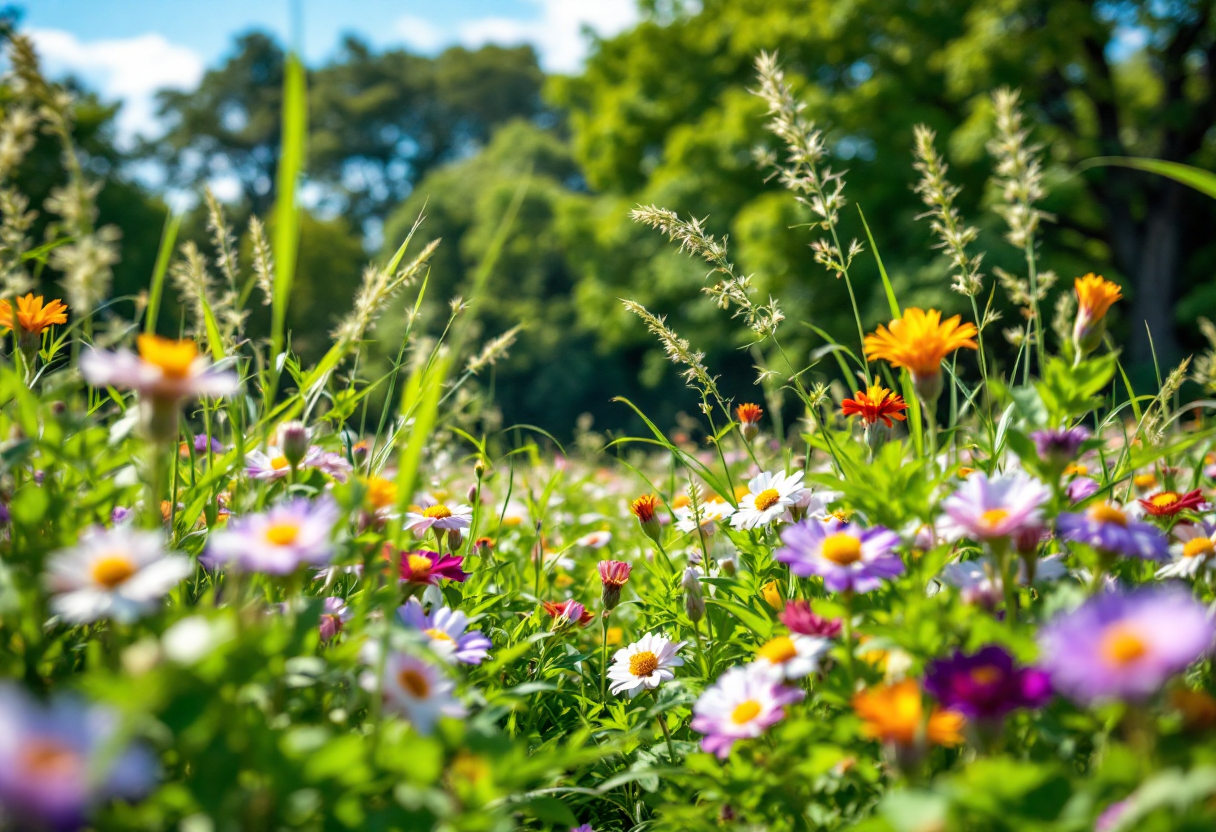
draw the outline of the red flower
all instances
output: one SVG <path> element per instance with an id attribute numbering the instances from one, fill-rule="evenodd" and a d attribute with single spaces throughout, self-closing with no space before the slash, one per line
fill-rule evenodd
<path id="1" fill-rule="evenodd" d="M 1197 489 L 1183 494 L 1172 491 L 1166 491 L 1160 492 L 1146 499 L 1142 499 L 1138 501 L 1148 514 L 1154 516 L 1174 516 L 1186 509 L 1196 509 L 1205 502 L 1201 490 Z"/>
<path id="2" fill-rule="evenodd" d="M 791 632 L 804 635 L 832 638 L 839 636 L 842 630 L 842 621 L 838 619 L 828 619 L 818 615 L 813 612 L 809 603 L 803 600 L 794 600 L 789 602 L 779 616 L 780 620 Z"/>
<path id="3" fill-rule="evenodd" d="M 455 555 L 445 555 L 429 550 L 419 550 L 414 552 L 401 552 L 400 577 L 403 582 L 422 584 L 437 585 L 440 578 L 463 582 L 470 575 L 462 570 L 463 557 Z M 386 543 L 384 555 L 391 560 L 394 551 Z"/>
<path id="4" fill-rule="evenodd" d="M 543 602 L 543 608 L 559 625 L 565 623 L 575 623 L 584 628 L 594 620 L 595 614 L 589 611 L 580 603 L 572 599 L 560 603 L 550 602 Z"/>
<path id="5" fill-rule="evenodd" d="M 854 399 L 845 399 L 842 403 L 842 415 L 861 415 L 864 426 L 874 425 L 880 418 L 888 428 L 893 426 L 892 419 L 903 421 L 907 418 L 901 413 L 909 407 L 901 396 L 875 384 L 866 391 L 856 391 Z"/>
<path id="6" fill-rule="evenodd" d="M 630 510 L 640 522 L 644 524 L 653 521 L 655 517 L 655 512 L 659 504 L 659 498 L 651 493 L 640 497 L 631 502 L 629 506 Z"/>

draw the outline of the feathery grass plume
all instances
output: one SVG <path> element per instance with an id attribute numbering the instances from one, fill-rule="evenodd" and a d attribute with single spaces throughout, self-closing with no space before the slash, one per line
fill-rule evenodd
<path id="1" fill-rule="evenodd" d="M 1191 377 L 1194 382 L 1201 385 L 1210 394 L 1216 394 L 1216 327 L 1210 319 L 1201 316 L 1198 320 L 1198 324 L 1201 331 L 1210 346 L 1195 359 Z"/>
<path id="2" fill-rule="evenodd" d="M 176 262 L 170 267 L 169 276 L 179 295 L 180 299 L 189 311 L 191 326 L 190 333 L 196 335 L 205 334 L 205 309 L 209 307 L 214 310 L 216 301 L 213 280 L 207 269 L 207 260 L 192 240 L 182 244 L 180 251 L 183 259 Z"/>
<path id="3" fill-rule="evenodd" d="M 35 131 L 38 121 L 36 114 L 26 106 L 18 105 L 11 108 L 0 121 L 0 296 L 11 298 L 31 290 L 35 283 L 25 266 L 23 255 L 33 246 L 29 236 L 30 229 L 38 213 L 29 209 L 29 198 L 8 182 L 12 174 L 20 165 L 35 142 Z"/>
<path id="4" fill-rule="evenodd" d="M 1160 445 L 1164 441 L 1171 411 L 1171 401 L 1188 377 L 1188 370 L 1192 359 L 1189 355 L 1176 367 L 1172 370 L 1163 383 L 1158 394 L 1145 410 L 1137 433 L 1151 445 Z"/>
<path id="5" fill-rule="evenodd" d="M 508 351 L 516 342 L 518 334 L 523 328 L 523 324 L 518 324 L 500 335 L 489 340 L 477 354 L 469 358 L 466 368 L 467 372 L 475 375 L 488 366 L 493 366 L 498 360 L 508 357 Z"/>
<path id="6" fill-rule="evenodd" d="M 237 274 L 239 270 L 239 263 L 235 245 L 235 239 L 230 228 L 226 222 L 222 207 L 208 185 L 204 190 L 204 197 L 207 208 L 207 230 L 211 232 L 216 255 L 216 264 L 232 289 L 237 288 Z"/>
<path id="7" fill-rule="evenodd" d="M 272 252 L 265 231 L 264 224 L 255 216 L 250 217 L 249 226 L 249 233 L 251 238 L 253 267 L 256 284 L 263 297 L 263 305 L 271 305 L 273 297 L 274 265 Z"/>
<path id="8" fill-rule="evenodd" d="M 1063 292 L 1058 295 L 1055 303 L 1052 324 L 1052 329 L 1060 344 L 1070 344 L 1072 339 L 1072 332 L 1074 324 L 1077 301 L 1075 293 L 1071 292 Z"/>
<path id="9" fill-rule="evenodd" d="M 750 276 L 739 275 L 728 258 L 726 240 L 718 240 L 703 228 L 704 219 L 681 220 L 674 211 L 652 205 L 635 207 L 630 214 L 631 219 L 660 231 L 674 242 L 679 242 L 681 252 L 688 252 L 701 257 L 714 266 L 710 274 L 719 273 L 725 276 L 716 285 L 702 289 L 723 310 L 735 306 L 733 317 L 743 316 L 748 327 L 762 339 L 772 335 L 784 317 L 776 300 L 770 296 L 767 304 L 757 305 L 750 297 L 753 290 Z"/>
<path id="10" fill-rule="evenodd" d="M 952 290 L 969 297 L 975 297 L 983 288 L 983 276 L 979 269 L 984 254 L 969 255 L 965 248 L 978 237 L 978 229 L 965 224 L 954 202 L 962 188 L 947 181 L 946 175 L 949 169 L 935 147 L 935 133 L 924 125 L 915 125 L 914 130 L 914 166 L 923 176 L 913 188 L 930 210 L 916 218 L 932 217 L 931 228 L 941 241 L 934 247 L 945 251 L 954 268 Z"/>
<path id="11" fill-rule="evenodd" d="M 685 366 L 682 375 L 689 386 L 720 399 L 716 386 L 716 377 L 711 377 L 706 367 L 703 363 L 704 353 L 693 351 L 688 341 L 679 337 L 676 333 L 666 326 L 664 317 L 654 315 L 642 305 L 634 301 L 621 299 L 626 309 L 641 318 L 649 330 L 658 338 L 670 360 L 675 364 Z"/>
<path id="12" fill-rule="evenodd" d="M 427 264 L 439 244 L 439 240 L 433 240 L 414 259 L 394 272 L 389 272 L 383 267 L 371 264 L 364 269 L 362 281 L 355 298 L 353 309 L 338 325 L 332 333 L 335 338 L 347 343 L 359 342 L 395 295 L 413 282 Z"/>

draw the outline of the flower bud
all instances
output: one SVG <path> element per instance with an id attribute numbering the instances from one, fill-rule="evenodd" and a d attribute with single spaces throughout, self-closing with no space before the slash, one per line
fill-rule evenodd
<path id="1" fill-rule="evenodd" d="M 470 485 L 466 493 L 466 503 L 474 504 L 478 501 L 478 489 L 476 485 Z"/>
<path id="2" fill-rule="evenodd" d="M 480 479 L 484 477 L 487 471 L 488 467 L 485 461 L 479 458 L 474 465 L 474 472 L 478 479 Z"/>
<path id="3" fill-rule="evenodd" d="M 308 453 L 309 447 L 309 431 L 300 421 L 292 420 L 283 424 L 280 428 L 279 434 L 281 449 L 284 456 L 293 469 L 298 467 Z"/>
<path id="4" fill-rule="evenodd" d="M 640 497 L 630 503 L 630 510 L 638 520 L 643 531 L 655 544 L 659 543 L 661 531 L 661 525 L 656 513 L 659 502 L 658 497 L 652 494 L 648 494 Z"/>
<path id="5" fill-rule="evenodd" d="M 690 566 L 685 569 L 682 580 L 682 587 L 685 593 L 685 607 L 688 617 L 694 624 L 703 618 L 706 611 L 702 588 L 699 580 L 700 572 L 695 568 Z"/>
<path id="6" fill-rule="evenodd" d="M 759 422 L 763 414 L 763 409 L 752 403 L 743 403 L 736 408 L 736 415 L 739 421 L 740 432 L 744 439 L 749 442 L 759 434 Z"/>
<path id="7" fill-rule="evenodd" d="M 454 552 L 463 544 L 463 534 L 461 530 L 453 528 L 447 531 L 447 545 L 450 552 Z"/>
<path id="8" fill-rule="evenodd" d="M 370 451 L 369 447 L 366 441 L 360 440 L 351 447 L 351 455 L 356 467 L 362 467 L 367 461 Z"/>
<path id="9" fill-rule="evenodd" d="M 603 586 L 602 601 L 605 611 L 611 611 L 619 604 L 622 587 L 628 581 L 632 567 L 627 563 L 619 561 L 607 560 L 598 562 L 598 571 Z"/>
<path id="10" fill-rule="evenodd" d="M 936 403 L 943 389 L 944 381 L 940 368 L 930 374 L 912 373 L 912 380 L 918 396 L 928 407 Z"/>

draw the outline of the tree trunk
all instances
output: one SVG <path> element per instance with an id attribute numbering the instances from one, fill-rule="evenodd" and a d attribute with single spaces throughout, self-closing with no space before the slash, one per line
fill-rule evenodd
<path id="1" fill-rule="evenodd" d="M 1155 352 L 1159 366 L 1164 370 L 1172 366 L 1181 352 L 1175 334 L 1174 307 L 1181 242 L 1180 231 L 1182 200 L 1182 186 L 1169 181 L 1162 184 L 1150 200 L 1148 214 L 1144 221 L 1138 263 L 1132 263 L 1135 292 L 1131 307 L 1131 360 L 1138 365 L 1151 364 Z"/>

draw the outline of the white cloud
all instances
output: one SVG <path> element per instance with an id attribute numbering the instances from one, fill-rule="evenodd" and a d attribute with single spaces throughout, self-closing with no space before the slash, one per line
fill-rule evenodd
<path id="1" fill-rule="evenodd" d="M 425 53 L 431 52 L 444 45 L 447 39 L 443 31 L 433 23 L 427 19 L 415 16 L 408 15 L 399 18 L 395 21 L 392 28 L 397 36 L 413 49 Z"/>
<path id="2" fill-rule="evenodd" d="M 70 32 L 53 29 L 35 29 L 30 32 L 47 72 L 51 75 L 75 74 L 98 91 L 104 100 L 118 100 L 124 104 L 116 120 L 120 139 L 127 142 L 136 135 L 153 136 L 158 130 L 154 93 L 161 88 L 191 89 L 197 85 L 204 73 L 204 61 L 194 50 L 170 42 L 161 35 L 152 33 L 130 38 L 83 42 Z"/>
<path id="3" fill-rule="evenodd" d="M 488 17 L 468 21 L 458 25 L 458 40 L 468 47 L 477 47 L 487 43 L 510 45 L 529 43 L 536 48 L 542 65 L 547 71 L 567 73 L 579 70 L 587 51 L 588 42 L 582 31 L 586 27 L 603 37 L 611 36 L 634 24 L 639 19 L 635 0 L 528 0 L 538 9 L 538 17 L 531 19 Z"/>

